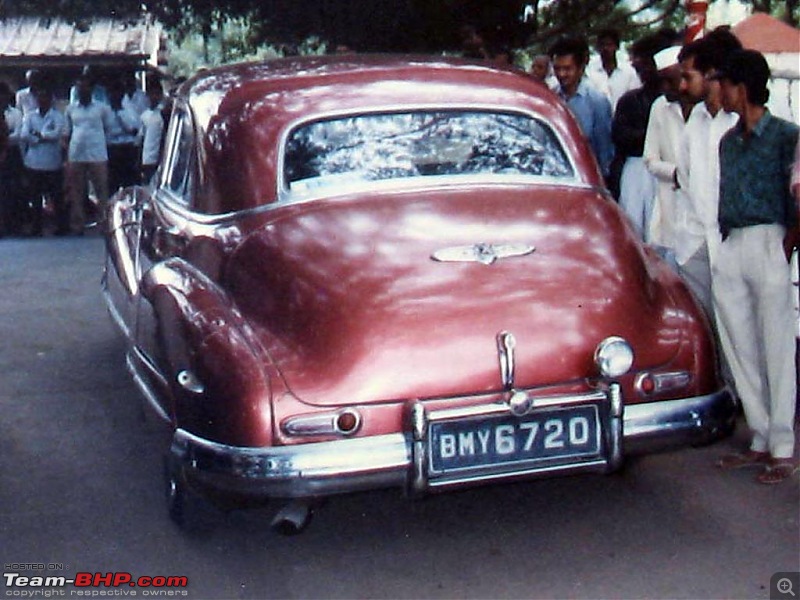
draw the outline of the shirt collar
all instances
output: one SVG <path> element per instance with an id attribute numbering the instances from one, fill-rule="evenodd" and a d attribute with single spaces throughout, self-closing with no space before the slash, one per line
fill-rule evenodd
<path id="1" fill-rule="evenodd" d="M 756 124 L 751 133 L 754 137 L 760 137 L 772 119 L 769 109 L 765 109 L 765 112 Z M 740 116 L 735 131 L 739 138 L 744 138 L 745 128 L 744 120 Z"/>
<path id="2" fill-rule="evenodd" d="M 768 125 L 772 118 L 771 114 L 767 108 L 764 114 L 753 129 L 753 134 L 760 137 Z"/>
<path id="3" fill-rule="evenodd" d="M 562 99 L 567 100 L 573 97 L 582 96 L 588 95 L 588 89 L 589 85 L 585 76 L 580 81 L 576 90 L 575 94 L 572 96 L 568 96 L 560 85 L 558 89 L 558 94 Z"/>

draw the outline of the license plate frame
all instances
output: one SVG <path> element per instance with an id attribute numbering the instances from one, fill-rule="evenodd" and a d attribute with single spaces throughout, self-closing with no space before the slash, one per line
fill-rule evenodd
<path id="1" fill-rule="evenodd" d="M 428 477 L 435 478 L 474 473 L 510 473 L 557 464 L 579 463 L 603 457 L 603 422 L 599 406 L 594 403 L 563 407 L 549 407 L 535 410 L 519 418 L 509 413 L 468 416 L 429 422 L 427 435 Z"/>

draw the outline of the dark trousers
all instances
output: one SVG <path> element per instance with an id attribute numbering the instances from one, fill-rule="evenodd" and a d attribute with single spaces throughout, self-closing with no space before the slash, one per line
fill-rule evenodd
<path id="1" fill-rule="evenodd" d="M 135 185 L 139 182 L 138 147 L 133 144 L 114 144 L 108 146 L 108 163 L 109 191 L 112 196 L 119 188 L 123 188 Z"/>
<path id="2" fill-rule="evenodd" d="M 142 165 L 141 170 L 141 178 L 140 180 L 143 185 L 148 185 L 151 181 L 158 167 L 157 163 L 152 165 Z"/>
<path id="3" fill-rule="evenodd" d="M 19 147 L 13 146 L 8 149 L 4 162 L 0 160 L 0 234 L 18 235 L 22 233 L 27 220 L 27 206 L 28 194 L 26 188 L 26 182 L 25 171 Z"/>
<path id="4" fill-rule="evenodd" d="M 61 234 L 66 233 L 69 228 L 69 215 L 64 198 L 64 177 L 63 170 L 47 171 L 28 169 L 29 190 L 32 199 L 30 215 L 33 236 L 42 234 L 44 200 L 50 199 L 55 211 L 56 233 Z"/>

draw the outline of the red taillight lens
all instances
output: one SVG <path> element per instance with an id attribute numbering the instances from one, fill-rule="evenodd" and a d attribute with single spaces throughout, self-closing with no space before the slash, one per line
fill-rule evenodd
<path id="1" fill-rule="evenodd" d="M 640 378 L 639 383 L 639 388 L 641 392 L 648 395 L 654 393 L 656 389 L 656 382 L 653 376 L 649 374 L 646 374 Z"/>
<path id="2" fill-rule="evenodd" d="M 353 412 L 346 411 L 338 415 L 336 419 L 336 426 L 339 431 L 344 434 L 352 433 L 359 425 L 359 417 Z"/>

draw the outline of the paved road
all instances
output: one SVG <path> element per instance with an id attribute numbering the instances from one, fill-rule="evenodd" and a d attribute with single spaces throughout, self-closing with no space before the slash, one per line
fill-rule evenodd
<path id="1" fill-rule="evenodd" d="M 710 448 L 692 449 L 641 458 L 619 475 L 576 477 L 484 488 L 412 502 L 393 490 L 355 495 L 330 501 L 303 535 L 286 539 L 268 530 L 269 509 L 233 512 L 191 535 L 178 531 L 166 517 L 162 495 L 158 428 L 142 418 L 141 400 L 123 368 L 122 345 L 107 316 L 99 291 L 102 241 L 91 238 L 0 241 L 0 557 L 7 573 L 72 577 L 78 572 L 127 572 L 135 576 L 187 576 L 189 598 L 768 598 L 772 573 L 800 569 L 799 479 L 772 488 L 755 484 L 752 472 L 720 473 L 711 466 L 716 456 L 743 442 L 741 433 Z M 12 570 L 12 563 L 55 563 L 52 570 Z M 0 593 L 5 599 L 33 589 L 8 586 Z M 122 588 L 98 591 L 143 593 L 143 589 Z"/>

